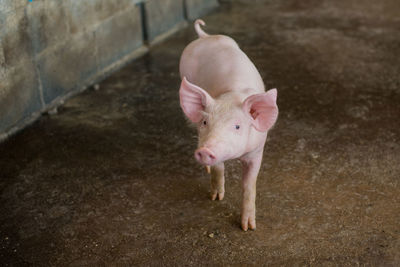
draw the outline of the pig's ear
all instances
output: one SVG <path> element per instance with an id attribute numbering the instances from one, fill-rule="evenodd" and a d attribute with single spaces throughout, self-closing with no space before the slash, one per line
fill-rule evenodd
<path id="1" fill-rule="evenodd" d="M 195 123 L 199 122 L 202 118 L 201 111 L 204 111 L 206 106 L 211 104 L 213 101 L 212 97 L 205 91 L 199 87 L 187 81 L 186 77 L 183 77 L 179 93 L 180 97 L 180 103 L 181 107 L 185 114 L 191 121 Z"/>
<path id="2" fill-rule="evenodd" d="M 243 103 L 243 108 L 246 113 L 250 115 L 253 126 L 260 132 L 265 132 L 269 130 L 273 126 L 277 119 L 278 115 L 278 108 L 276 104 L 277 93 L 277 89 L 271 89 L 265 93 L 257 94 L 249 96 Z"/>

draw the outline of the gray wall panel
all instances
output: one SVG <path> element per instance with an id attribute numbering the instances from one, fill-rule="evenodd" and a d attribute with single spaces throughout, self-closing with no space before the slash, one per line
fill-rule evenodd
<path id="1" fill-rule="evenodd" d="M 186 14 L 192 19 L 204 14 L 216 6 L 216 0 L 149 0 L 122 0 L 118 1 L 100 0 L 87 0 L 83 1 L 69 0 L 57 1 L 51 0 L 0 0 L 0 141 L 10 134 L 23 127 L 38 117 L 42 113 L 56 105 L 66 98 L 105 76 L 135 57 L 146 51 L 144 36 L 151 45 L 184 23 Z"/>

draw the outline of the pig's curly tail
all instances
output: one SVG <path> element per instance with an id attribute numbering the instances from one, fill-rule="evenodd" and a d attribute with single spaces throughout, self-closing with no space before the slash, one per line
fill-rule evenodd
<path id="1" fill-rule="evenodd" d="M 208 37 L 209 35 L 201 29 L 200 25 L 205 26 L 205 22 L 203 20 L 199 19 L 198 19 L 194 22 L 194 26 L 197 33 L 200 38 Z"/>

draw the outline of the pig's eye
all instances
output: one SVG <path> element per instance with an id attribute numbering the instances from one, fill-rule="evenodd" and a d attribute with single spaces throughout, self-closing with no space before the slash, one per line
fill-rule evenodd
<path id="1" fill-rule="evenodd" d="M 240 125 L 235 125 L 235 129 L 238 130 L 240 129 Z"/>
<path id="2" fill-rule="evenodd" d="M 207 121 L 205 119 L 203 122 L 203 125 L 207 125 Z"/>

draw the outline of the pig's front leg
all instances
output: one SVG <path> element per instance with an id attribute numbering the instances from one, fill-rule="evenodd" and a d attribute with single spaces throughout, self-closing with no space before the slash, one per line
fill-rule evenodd
<path id="1" fill-rule="evenodd" d="M 242 199 L 241 222 L 241 226 L 244 231 L 247 231 L 250 227 L 250 229 L 255 230 L 256 226 L 256 214 L 255 216 L 256 209 L 255 205 L 256 195 L 256 182 L 259 171 L 261 165 L 263 150 L 255 152 L 241 159 L 243 167 L 242 190 Z"/>
<path id="2" fill-rule="evenodd" d="M 224 194 L 225 190 L 224 187 L 224 163 L 222 162 L 211 167 L 211 199 L 213 200 L 217 200 L 215 199 L 221 200 L 224 198 Z"/>

